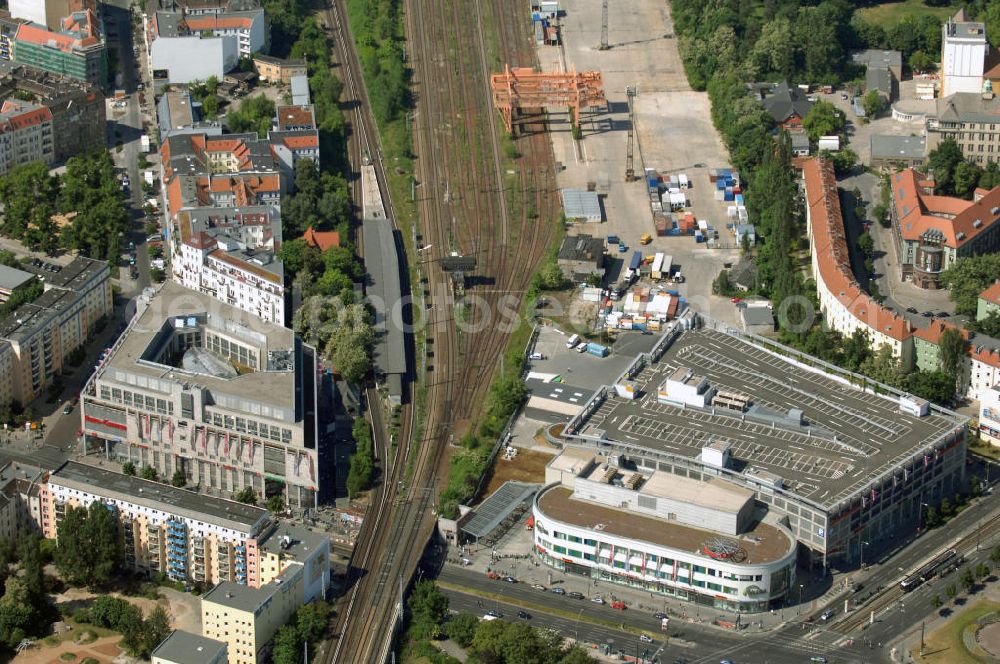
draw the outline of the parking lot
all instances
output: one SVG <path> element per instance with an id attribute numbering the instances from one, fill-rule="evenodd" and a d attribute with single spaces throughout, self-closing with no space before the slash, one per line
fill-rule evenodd
<path id="1" fill-rule="evenodd" d="M 583 114 L 583 141 L 573 142 L 568 123 L 556 125 L 551 134 L 555 158 L 566 168 L 557 176 L 560 188 L 585 188 L 592 182 L 603 196 L 605 222 L 598 224 L 580 224 L 572 232 L 620 236 L 629 249 L 638 249 L 638 239 L 654 230 L 645 182 L 641 178 L 644 166 L 669 174 L 687 173 L 693 185 L 686 191 L 695 215 L 720 231 L 720 239 L 725 240 L 726 205 L 715 201 L 708 179 L 708 168 L 728 166 L 729 157 L 711 121 L 708 94 L 691 90 L 684 75 L 667 3 L 641 0 L 609 16 L 609 50 L 599 51 L 601 0 L 580 0 L 570 5 L 561 18 L 563 46 L 538 46 L 539 59 L 544 71 L 577 70 L 601 70 L 610 112 Z M 699 310 L 730 323 L 737 320 L 729 300 L 710 296 L 710 286 L 725 262 L 736 260 L 737 250 L 709 249 L 687 237 L 656 237 L 642 251 L 647 255 L 660 251 L 671 254 L 687 280 L 677 289 Z M 629 120 L 625 87 L 635 86 L 636 142 L 634 169 L 640 180 L 625 182 L 626 149 Z"/>

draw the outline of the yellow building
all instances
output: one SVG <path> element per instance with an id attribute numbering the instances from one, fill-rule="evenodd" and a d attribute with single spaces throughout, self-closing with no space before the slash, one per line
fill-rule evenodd
<path id="1" fill-rule="evenodd" d="M 271 582 L 260 588 L 252 588 L 229 582 L 221 583 L 203 597 L 201 603 L 203 636 L 227 644 L 229 664 L 256 664 L 261 650 L 303 602 L 303 567 L 293 564 Z"/>

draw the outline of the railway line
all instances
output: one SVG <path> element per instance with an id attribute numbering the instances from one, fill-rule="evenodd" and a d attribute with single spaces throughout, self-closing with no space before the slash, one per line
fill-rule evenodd
<path id="1" fill-rule="evenodd" d="M 908 595 L 900 586 L 898 579 L 881 594 L 871 601 L 856 607 L 854 611 L 844 616 L 834 624 L 829 626 L 830 631 L 844 635 L 848 635 L 857 630 L 863 630 L 868 623 L 872 614 L 877 619 L 881 613 L 894 606 Z M 963 555 L 976 546 L 977 542 L 983 539 L 987 540 L 1000 530 L 1000 516 L 990 519 L 975 531 L 956 540 L 940 550 L 955 549 Z M 902 576 L 910 574 L 913 570 L 907 570 Z M 936 550 L 935 555 L 941 552 Z"/>
<path id="2" fill-rule="evenodd" d="M 553 231 L 553 224 L 534 220 L 555 220 L 557 203 L 552 153 L 546 136 L 534 135 L 519 143 L 522 154 L 510 183 L 505 183 L 499 138 L 488 89 L 489 68 L 484 23 L 494 18 L 499 32 L 500 57 L 517 63 L 535 61 L 521 6 L 505 0 L 493 0 L 492 6 L 476 0 L 476 36 L 472 40 L 457 31 L 464 24 L 457 5 L 439 0 L 413 0 L 406 8 L 417 105 L 414 127 L 422 240 L 436 250 L 433 256 L 423 256 L 433 305 L 428 312 L 428 348 L 433 348 L 433 371 L 428 373 L 427 422 L 420 440 L 409 441 L 413 428 L 412 398 L 404 401 L 403 424 L 395 451 L 387 444 L 380 446 L 383 477 L 353 554 L 347 594 L 338 610 L 335 627 L 337 639 L 325 652 L 324 663 L 385 661 L 390 647 L 401 598 L 434 526 L 433 507 L 447 468 L 445 455 L 456 425 L 473 420 L 475 405 L 483 398 L 511 330 L 495 324 L 493 319 L 508 294 L 520 299 Z M 358 101 L 351 114 L 353 155 L 370 160 L 376 171 L 388 218 L 398 228 L 367 96 L 341 0 L 333 0 L 323 18 L 332 31 L 346 95 Z M 449 276 L 441 271 L 436 260 L 454 250 L 479 258 L 479 272 L 495 279 L 490 289 L 471 289 L 482 303 L 468 321 L 475 331 L 457 332 L 454 308 L 449 301 Z M 409 454 L 415 454 L 412 486 L 402 484 Z M 379 419 L 373 417 L 377 440 L 387 441 Z M 376 394 L 368 394 L 369 404 L 378 404 Z M 513 210 L 507 196 L 522 203 Z"/>

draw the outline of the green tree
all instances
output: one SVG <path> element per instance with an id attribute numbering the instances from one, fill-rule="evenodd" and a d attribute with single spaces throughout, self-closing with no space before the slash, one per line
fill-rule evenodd
<path id="1" fill-rule="evenodd" d="M 146 466 L 142 468 L 141 475 L 142 478 L 147 480 L 154 481 L 158 481 L 158 474 L 155 468 L 151 466 Z"/>
<path id="2" fill-rule="evenodd" d="M 943 516 L 948 517 L 952 516 L 954 512 L 954 508 L 948 498 L 943 498 L 940 505 L 940 512 Z"/>
<path id="3" fill-rule="evenodd" d="M 876 118 L 887 106 L 886 100 L 877 90 L 869 90 L 862 98 L 862 103 L 865 113 L 868 118 Z"/>
<path id="4" fill-rule="evenodd" d="M 987 254 L 960 258 L 942 272 L 941 277 L 942 283 L 950 289 L 950 297 L 956 305 L 956 313 L 974 317 L 977 309 L 978 294 L 993 283 L 1000 271 L 1000 253 Z"/>
<path id="5" fill-rule="evenodd" d="M 940 194 L 955 194 L 953 175 L 957 166 L 964 161 L 961 149 L 955 140 L 949 137 L 939 143 L 936 148 L 928 153 L 927 164 L 928 168 L 934 171 L 935 179 L 935 191 Z"/>
<path id="6" fill-rule="evenodd" d="M 973 330 L 994 338 L 1000 338 L 1000 311 L 995 310 L 990 312 L 984 317 L 967 323 L 967 327 Z"/>
<path id="7" fill-rule="evenodd" d="M 329 626 L 333 611 L 332 607 L 324 601 L 316 601 L 298 608 L 295 618 L 295 623 L 300 639 L 311 644 L 319 642 L 324 636 Z"/>
<path id="8" fill-rule="evenodd" d="M 785 17 L 776 17 L 762 26 L 760 35 L 756 41 L 750 56 L 761 73 L 772 73 L 782 77 L 787 77 L 791 75 L 795 64 L 795 44 L 790 21 Z"/>
<path id="9" fill-rule="evenodd" d="M 545 290 L 559 290 L 565 287 L 567 281 L 563 274 L 562 269 L 554 259 L 545 261 L 540 267 L 538 271 L 540 287 Z"/>
<path id="10" fill-rule="evenodd" d="M 347 484 L 348 494 L 352 498 L 371 488 L 374 477 L 374 449 L 372 436 L 367 421 L 362 417 L 357 417 L 352 427 L 352 435 L 356 444 L 355 451 L 351 456 Z"/>
<path id="11" fill-rule="evenodd" d="M 982 175 L 981 169 L 967 161 L 963 160 L 956 165 L 952 175 L 953 185 L 953 191 L 956 196 L 970 198 Z"/>
<path id="12" fill-rule="evenodd" d="M 171 478 L 171 484 L 176 487 L 182 487 L 186 486 L 187 482 L 187 478 L 182 468 L 177 468 L 174 472 Z"/>
<path id="13" fill-rule="evenodd" d="M 279 629 L 272 642 L 271 654 L 274 664 L 299 664 L 302 660 L 302 653 L 303 647 L 297 631 L 293 625 L 283 625 Z"/>
<path id="14" fill-rule="evenodd" d="M 996 546 L 991 552 L 990 555 L 990 561 L 996 564 L 1000 564 L 1000 546 Z"/>
<path id="15" fill-rule="evenodd" d="M 88 508 L 68 507 L 64 519 L 59 523 L 55 561 L 56 565 L 65 580 L 72 585 L 98 586 L 107 583 L 115 574 L 121 566 L 124 556 L 121 529 L 116 510 L 99 501 L 93 501 Z"/>
<path id="16" fill-rule="evenodd" d="M 448 637 L 462 647 L 467 648 L 472 644 L 479 621 L 476 616 L 468 613 L 460 613 L 453 616 L 445 623 L 444 630 Z"/>
<path id="17" fill-rule="evenodd" d="M 858 246 L 864 255 L 869 257 L 873 255 L 874 251 L 874 242 L 872 236 L 866 231 L 859 236 L 858 241 Z"/>
<path id="18" fill-rule="evenodd" d="M 909 56 L 908 63 L 911 70 L 915 73 L 924 73 L 932 71 L 935 69 L 935 60 L 924 52 L 922 51 L 915 51 Z"/>
<path id="19" fill-rule="evenodd" d="M 410 630 L 411 638 L 419 639 L 438 638 L 443 632 L 443 627 L 447 619 L 449 602 L 447 597 L 441 593 L 433 582 L 428 580 L 421 580 L 416 583 L 407 602 L 412 615 Z"/>
<path id="20" fill-rule="evenodd" d="M 989 577 L 992 572 L 990 565 L 986 563 L 981 563 L 976 566 L 975 573 L 976 579 L 983 580 Z"/>
<path id="21" fill-rule="evenodd" d="M 876 352 L 863 360 L 860 367 L 860 372 L 878 381 L 894 387 L 900 386 L 903 380 L 903 374 L 899 358 L 895 357 L 891 347 L 887 344 L 882 344 Z"/>
<path id="22" fill-rule="evenodd" d="M 906 375 L 905 382 L 905 390 L 917 396 L 939 404 L 947 403 L 955 393 L 955 383 L 952 377 L 940 371 L 927 371 L 917 370 Z"/>
<path id="23" fill-rule="evenodd" d="M 954 599 L 958 592 L 955 583 L 951 583 L 945 587 L 945 592 L 949 599 Z"/>
<path id="24" fill-rule="evenodd" d="M 142 635 L 142 657 L 148 657 L 152 652 L 171 632 L 170 619 L 165 609 L 162 606 L 158 605 L 153 608 L 143 624 Z"/>
<path id="25" fill-rule="evenodd" d="M 136 471 L 135 464 L 131 461 L 127 461 L 122 464 L 122 473 L 126 475 L 132 476 L 136 476 Z"/>
<path id="26" fill-rule="evenodd" d="M 3 595 L 0 599 L 0 638 L 8 648 L 13 648 L 26 636 L 39 634 L 40 630 L 47 626 L 42 619 L 42 614 L 32 602 L 32 592 L 24 580 L 16 576 L 9 576 L 5 582 L 5 590 Z"/>
<path id="27" fill-rule="evenodd" d="M 942 332 L 939 342 L 939 366 L 942 372 L 951 377 L 957 386 L 961 368 L 966 352 L 966 342 L 961 332 L 957 328 L 949 327 Z"/>
<path id="28" fill-rule="evenodd" d="M 256 505 L 258 501 L 258 497 L 255 489 L 251 486 L 246 486 L 234 494 L 233 499 L 244 504 Z"/>
<path id="29" fill-rule="evenodd" d="M 975 576 L 972 570 L 969 566 L 965 566 L 962 570 L 959 581 L 964 591 L 968 593 L 975 584 Z"/>
<path id="30" fill-rule="evenodd" d="M 238 109 L 231 109 L 226 116 L 226 124 L 231 133 L 239 133 L 256 132 L 260 138 L 265 138 L 272 125 L 272 119 L 275 115 L 275 103 L 262 94 L 245 98 L 241 102 Z"/>
<path id="31" fill-rule="evenodd" d="M 822 136 L 839 134 L 843 129 L 845 122 L 845 115 L 830 102 L 817 101 L 803 119 L 803 126 L 812 141 L 817 141 Z"/>
<path id="32" fill-rule="evenodd" d="M 944 603 L 939 595 L 935 594 L 931 599 L 930 602 L 932 606 L 935 610 L 939 609 Z"/>
<path id="33" fill-rule="evenodd" d="M 266 508 L 271 512 L 277 514 L 283 513 L 285 510 L 285 502 L 284 497 L 280 494 L 276 494 L 267 499 L 266 504 Z"/>
<path id="34" fill-rule="evenodd" d="M 928 507 L 926 511 L 925 524 L 927 528 L 935 528 L 942 524 L 942 520 L 936 508 L 932 507 Z"/>
<path id="35" fill-rule="evenodd" d="M 60 242 L 66 248 L 78 251 L 89 257 L 113 262 L 119 259 L 123 235 L 130 230 L 130 222 L 126 208 L 122 203 L 122 191 L 117 179 L 114 163 L 106 149 L 71 157 L 67 162 L 65 174 L 60 179 L 62 187 L 58 194 L 57 204 L 60 212 L 73 214 L 72 221 L 61 230 Z"/>

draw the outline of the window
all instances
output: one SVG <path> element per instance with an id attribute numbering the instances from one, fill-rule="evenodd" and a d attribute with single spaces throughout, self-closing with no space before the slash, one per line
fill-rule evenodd
<path id="1" fill-rule="evenodd" d="M 584 544 L 588 546 L 597 546 L 597 541 L 593 539 L 589 539 L 585 538 L 583 541 Z"/>
<path id="2" fill-rule="evenodd" d="M 555 545 L 553 548 L 554 551 L 561 554 L 566 554 L 566 548 L 560 545 Z"/>
<path id="3" fill-rule="evenodd" d="M 697 565 L 693 565 L 692 568 L 693 572 L 704 573 L 706 572 L 706 568 L 702 566 Z"/>
<path id="4" fill-rule="evenodd" d="M 582 543 L 582 539 L 578 536 L 572 535 L 568 535 L 567 539 L 571 542 L 576 543 Z"/>
<path id="5" fill-rule="evenodd" d="M 569 549 L 568 551 L 568 555 L 572 557 L 578 558 L 582 558 L 582 552 L 578 550 Z"/>
<path id="6" fill-rule="evenodd" d="M 566 534 L 555 531 L 552 535 L 557 539 L 562 540 L 566 540 L 567 538 Z"/>
<path id="7" fill-rule="evenodd" d="M 625 569 L 626 564 L 622 561 L 614 561 L 614 567 L 618 569 Z"/>
<path id="8" fill-rule="evenodd" d="M 709 583 L 708 582 L 707 587 L 712 590 L 721 592 L 722 587 L 718 584 L 714 583 Z"/>
<path id="9" fill-rule="evenodd" d="M 640 573 L 643 571 L 641 565 L 631 564 L 629 567 L 630 571 L 638 573 Z"/>

